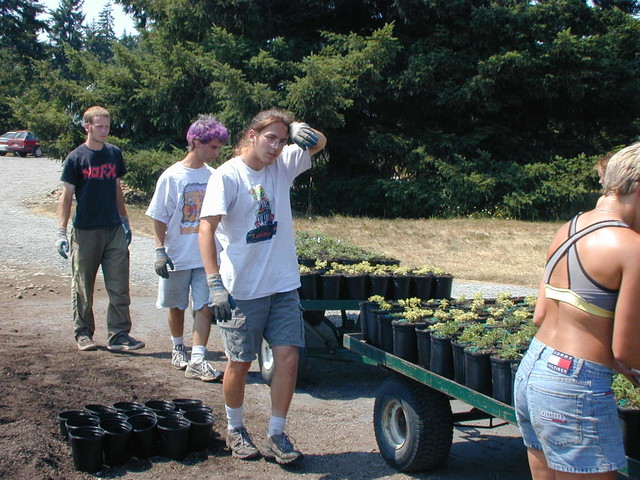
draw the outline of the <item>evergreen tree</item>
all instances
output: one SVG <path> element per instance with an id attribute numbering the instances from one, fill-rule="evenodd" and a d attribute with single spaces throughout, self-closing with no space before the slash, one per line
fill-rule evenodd
<path id="1" fill-rule="evenodd" d="M 84 42 L 83 31 L 83 25 L 85 18 L 83 11 L 84 0 L 61 0 L 57 8 L 51 12 L 51 19 L 49 24 L 49 28 L 52 48 L 53 62 L 65 75 L 69 75 L 68 66 L 69 61 L 64 49 L 71 49 L 75 51 L 80 51 L 83 47 Z"/>
<path id="2" fill-rule="evenodd" d="M 43 12 L 45 8 L 35 0 L 0 0 L 0 48 L 8 48 L 18 55 L 27 59 L 39 59 L 43 57 L 43 50 L 38 38 L 39 33 L 46 30 L 46 24 L 36 17 Z"/>

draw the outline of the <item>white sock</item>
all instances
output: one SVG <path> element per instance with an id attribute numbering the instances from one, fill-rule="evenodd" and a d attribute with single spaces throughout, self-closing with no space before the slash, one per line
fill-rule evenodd
<path id="1" fill-rule="evenodd" d="M 204 361 L 204 360 L 206 356 L 206 346 L 202 345 L 193 345 L 192 347 L 191 358 L 191 363 L 198 363 Z"/>
<path id="2" fill-rule="evenodd" d="M 175 337 L 171 336 L 171 341 L 172 339 L 173 346 L 182 345 L 183 345 L 183 336 L 177 337 Z"/>
<path id="3" fill-rule="evenodd" d="M 271 436 L 281 434 L 284 432 L 286 418 L 281 417 L 277 417 L 272 415 L 269 421 L 268 431 L 268 435 Z"/>
<path id="4" fill-rule="evenodd" d="M 227 426 L 228 431 L 239 428 L 243 427 L 244 423 L 243 422 L 243 406 L 236 408 L 231 408 L 225 405 L 225 409 L 228 422 L 228 428 Z"/>

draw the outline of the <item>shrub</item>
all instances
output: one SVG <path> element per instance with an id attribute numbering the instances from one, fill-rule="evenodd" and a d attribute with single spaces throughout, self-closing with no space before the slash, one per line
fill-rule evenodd
<path id="1" fill-rule="evenodd" d="M 126 159 L 128 173 L 123 179 L 127 186 L 137 191 L 142 200 L 149 200 L 152 196 L 158 179 L 164 170 L 174 163 L 184 158 L 184 152 L 177 149 L 171 153 L 157 150 L 141 150 L 127 154 Z"/>

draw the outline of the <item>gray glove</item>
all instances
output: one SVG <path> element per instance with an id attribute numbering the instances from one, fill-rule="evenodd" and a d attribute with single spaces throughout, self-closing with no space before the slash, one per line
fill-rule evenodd
<path id="1" fill-rule="evenodd" d="M 209 274 L 207 277 L 207 283 L 209 287 L 209 306 L 212 312 L 213 316 L 217 321 L 224 322 L 231 320 L 232 316 L 232 310 L 236 308 L 236 304 L 233 298 L 226 289 L 223 284 L 220 274 Z"/>
<path id="2" fill-rule="evenodd" d="M 289 131 L 291 139 L 295 143 L 305 151 L 308 147 L 312 147 L 316 145 L 318 140 L 317 134 L 313 130 L 308 124 L 300 122 L 294 122 L 290 124 Z"/>
<path id="3" fill-rule="evenodd" d="M 125 237 L 127 242 L 127 245 L 130 245 L 132 238 L 132 232 L 130 227 L 129 220 L 127 215 L 121 217 L 121 219 L 123 227 L 125 233 Z"/>
<path id="4" fill-rule="evenodd" d="M 168 256 L 166 252 L 166 248 L 163 246 L 155 248 L 155 254 L 156 258 L 155 263 L 155 272 L 161 277 L 167 279 L 169 278 L 168 268 L 174 271 L 174 266 L 171 260 Z"/>
<path id="5" fill-rule="evenodd" d="M 67 234 L 67 229 L 62 227 L 58 231 L 58 238 L 56 242 L 56 247 L 58 252 L 64 259 L 68 259 L 69 245 Z"/>

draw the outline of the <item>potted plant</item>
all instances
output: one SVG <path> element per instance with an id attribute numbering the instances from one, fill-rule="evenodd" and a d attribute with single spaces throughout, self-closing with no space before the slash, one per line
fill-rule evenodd
<path id="1" fill-rule="evenodd" d="M 398 265 L 389 267 L 392 288 L 390 293 L 392 299 L 405 299 L 410 297 L 411 278 L 409 275 L 410 269 L 407 267 Z"/>
<path id="2" fill-rule="evenodd" d="M 314 300 L 318 298 L 318 281 L 320 274 L 317 269 L 302 264 L 299 264 L 299 269 L 301 286 L 298 290 L 301 299 L 309 299 Z"/>
<path id="3" fill-rule="evenodd" d="M 378 264 L 373 266 L 368 276 L 369 280 L 369 292 L 374 295 L 378 295 L 391 299 L 390 278 L 390 270 L 391 266 L 387 265 Z"/>
<path id="4" fill-rule="evenodd" d="M 616 374 L 613 380 L 612 387 L 617 403 L 618 416 L 620 420 L 622 429 L 625 452 L 627 456 L 636 460 L 640 460 L 640 389 L 633 386 L 630 380 L 620 374 Z"/>
<path id="5" fill-rule="evenodd" d="M 366 341 L 372 341 L 374 337 L 374 332 L 376 331 L 376 327 L 374 323 L 374 318 L 372 311 L 379 308 L 380 302 L 386 300 L 381 296 L 370 296 L 366 301 L 360 302 L 360 311 L 359 318 L 363 340 Z"/>
<path id="6" fill-rule="evenodd" d="M 429 327 L 431 344 L 430 359 L 430 367 L 431 371 L 444 377 L 454 379 L 453 356 L 451 343 L 452 337 L 460 331 L 460 325 L 451 318 L 446 321 L 441 321 Z M 435 311 L 434 316 L 438 315 L 439 311 Z"/>
<path id="7" fill-rule="evenodd" d="M 410 271 L 411 284 L 410 285 L 410 296 L 423 300 L 427 300 L 433 298 L 431 297 L 434 279 L 432 266 L 421 266 Z"/>
<path id="8" fill-rule="evenodd" d="M 372 270 L 372 266 L 367 260 L 353 264 L 347 265 L 340 265 L 340 269 L 343 276 L 343 293 L 342 297 L 346 299 L 359 300 L 367 298 L 369 291 L 369 284 L 368 275 Z"/>

